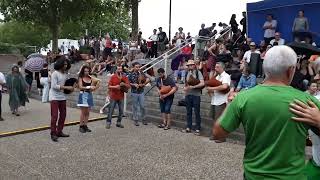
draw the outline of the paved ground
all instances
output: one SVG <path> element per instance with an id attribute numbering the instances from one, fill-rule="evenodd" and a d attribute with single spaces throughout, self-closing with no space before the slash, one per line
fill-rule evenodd
<path id="1" fill-rule="evenodd" d="M 3 138 L 0 139 L 0 171 L 1 179 L 140 179 L 216 179 L 233 180 L 242 179 L 242 162 L 243 146 L 229 143 L 219 144 L 210 141 L 204 137 L 198 137 L 192 134 L 185 134 L 173 129 L 166 131 L 160 129 L 153 125 L 134 127 L 131 122 L 125 120 L 125 129 L 119 129 L 114 126 L 109 130 L 105 130 L 103 121 L 90 123 L 89 125 L 93 132 L 84 134 L 79 133 L 77 125 L 65 128 L 65 133 L 71 134 L 70 138 L 59 139 L 58 143 L 51 142 L 49 136 L 49 132 L 45 131 Z"/>
<path id="2" fill-rule="evenodd" d="M 78 131 L 78 126 L 65 127 L 64 132 L 70 134 L 70 138 L 59 139 L 58 143 L 51 142 L 48 131 L 43 131 L 9 137 L 0 138 L 0 180 L 15 179 L 27 180 L 40 179 L 129 179 L 139 180 L 148 179 L 216 179 L 233 180 L 242 179 L 242 167 L 243 145 L 229 143 L 219 144 L 211 142 L 205 137 L 199 137 L 192 134 L 184 134 L 175 129 L 165 131 L 152 124 L 146 126 L 134 127 L 131 121 L 124 119 L 125 129 L 120 129 L 113 126 L 110 130 L 106 130 L 104 121 L 93 122 L 88 125 L 94 132 L 82 134 Z M 49 104 L 43 104 L 33 99 L 26 109 L 22 109 L 20 118 L 13 116 L 8 112 L 7 103 L 7 97 L 5 94 L 3 104 L 5 111 L 4 116 L 6 120 L 0 123 L 0 132 L 35 127 L 49 124 Z M 79 116 L 79 110 L 68 108 L 68 120 L 77 120 Z M 92 116 L 101 116 L 96 113 Z"/>
<path id="3" fill-rule="evenodd" d="M 7 94 L 3 94 L 2 104 L 3 112 L 3 118 L 6 120 L 0 122 L 0 133 L 12 131 L 22 129 L 37 127 L 42 126 L 46 126 L 50 125 L 50 104 L 48 103 L 43 103 L 39 101 L 31 99 L 30 98 L 30 103 L 27 103 L 26 107 L 22 107 L 18 110 L 21 112 L 19 112 L 21 116 L 17 117 L 17 116 L 11 114 L 10 109 L 8 105 L 8 100 L 9 98 Z M 80 112 L 79 109 L 69 108 L 68 108 L 66 121 L 68 122 L 73 121 L 78 121 L 80 116 Z M 102 117 L 102 115 L 95 113 L 91 113 L 91 118 L 100 117 Z"/>

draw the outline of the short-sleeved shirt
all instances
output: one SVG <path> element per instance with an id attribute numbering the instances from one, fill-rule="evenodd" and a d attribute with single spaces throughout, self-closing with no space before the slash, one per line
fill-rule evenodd
<path id="1" fill-rule="evenodd" d="M 273 29 L 265 29 L 264 36 L 266 38 L 268 38 L 275 37 L 275 33 L 277 25 L 277 21 L 275 20 L 270 21 L 272 22 L 266 21 L 264 24 L 264 26 L 268 26 L 273 25 L 271 26 L 275 28 Z"/>
<path id="2" fill-rule="evenodd" d="M 186 81 L 188 81 L 188 79 L 189 79 L 191 75 L 195 78 L 197 78 L 201 81 L 202 80 L 204 80 L 202 73 L 199 70 L 196 71 L 195 69 L 194 71 L 189 71 L 187 72 Z M 201 96 L 201 92 L 202 90 L 198 88 L 199 89 L 191 89 L 186 92 L 186 95 L 188 95 Z M 197 71 L 198 71 L 198 76 L 197 76 L 196 72 L 197 74 Z"/>
<path id="3" fill-rule="evenodd" d="M 126 76 L 122 76 L 122 78 L 119 78 L 117 74 L 113 74 L 115 75 L 112 75 L 109 81 L 109 85 L 112 86 L 120 85 L 121 82 L 126 82 L 124 83 L 129 84 L 129 81 L 127 77 Z M 116 89 L 109 89 L 109 95 L 112 100 L 120 100 L 124 99 L 124 92 L 120 91 L 122 90 Z"/>
<path id="4" fill-rule="evenodd" d="M 213 97 L 212 95 L 211 105 L 215 105 L 218 106 L 223 104 L 227 102 L 228 98 L 228 94 L 227 93 L 223 93 L 219 91 L 215 90 L 214 93 Z M 223 83 L 221 84 L 227 84 L 229 87 L 231 83 L 231 78 L 229 74 L 227 74 L 224 70 L 224 72 L 217 76 L 216 79 L 221 82 Z"/>
<path id="5" fill-rule="evenodd" d="M 159 89 L 162 87 L 160 86 L 171 86 L 172 88 L 177 86 L 176 85 L 173 79 L 172 78 L 167 76 L 166 78 L 161 80 L 161 78 L 157 78 L 156 80 L 156 84 Z M 171 95 L 165 98 L 169 99 L 174 98 L 174 94 Z"/>
<path id="6" fill-rule="evenodd" d="M 252 53 L 256 53 L 260 54 L 260 51 L 256 50 L 255 51 L 255 52 L 250 51 L 252 50 L 247 50 L 249 51 L 246 51 L 243 57 L 244 60 L 248 63 L 250 63 L 251 59 L 251 55 Z"/>
<path id="7" fill-rule="evenodd" d="M 3 88 L 1 84 L 5 84 L 6 83 L 6 79 L 3 73 L 0 72 L 0 92 L 1 92 Z"/>
<path id="8" fill-rule="evenodd" d="M 128 78 L 130 83 L 135 84 L 139 84 L 138 80 L 139 78 L 140 72 L 133 72 L 129 74 Z M 140 94 L 144 92 L 144 87 L 142 87 L 136 88 L 135 86 L 131 86 L 131 93 L 133 93 Z M 147 78 L 145 74 L 143 72 L 142 75 L 146 78 Z"/>
<path id="9" fill-rule="evenodd" d="M 246 137 L 246 145 L 243 163 L 245 175 L 248 180 L 265 179 L 307 180 L 303 172 L 305 164 L 305 142 L 308 132 L 309 126 L 302 123 L 291 120 L 294 115 L 289 110 L 289 104 L 298 99 L 305 103 L 310 99 L 320 108 L 320 102 L 306 93 L 295 89 L 289 86 L 275 86 L 259 85 L 242 93 L 241 91 L 229 105 L 224 113 L 219 120 L 220 125 L 227 131 L 231 132 L 237 129 L 241 123 L 243 125 Z"/>

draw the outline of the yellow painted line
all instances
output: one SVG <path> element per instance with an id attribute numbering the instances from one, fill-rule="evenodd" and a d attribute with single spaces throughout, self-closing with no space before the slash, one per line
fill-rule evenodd
<path id="1" fill-rule="evenodd" d="M 30 133 L 32 132 L 41 131 L 45 130 L 50 129 L 50 126 L 41 126 L 39 127 L 24 129 L 13 131 L 8 132 L 0 133 L 0 138 L 11 136 L 22 134 Z M 106 117 L 101 117 L 89 119 L 88 122 L 92 122 L 102 120 L 104 120 L 108 117 L 104 116 Z M 65 123 L 65 126 L 69 126 L 76 125 L 80 123 L 79 121 L 71 121 L 73 122 L 69 122 Z M 113 114 L 113 118 L 118 116 L 114 115 Z"/>

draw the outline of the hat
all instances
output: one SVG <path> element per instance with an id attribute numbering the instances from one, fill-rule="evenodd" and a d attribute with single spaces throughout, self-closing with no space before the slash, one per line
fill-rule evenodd
<path id="1" fill-rule="evenodd" d="M 251 42 L 250 45 L 251 46 L 256 46 L 255 42 Z"/>
<path id="2" fill-rule="evenodd" d="M 195 65 L 195 64 L 194 60 L 188 60 L 187 64 L 185 65 L 187 66 L 191 65 Z"/>

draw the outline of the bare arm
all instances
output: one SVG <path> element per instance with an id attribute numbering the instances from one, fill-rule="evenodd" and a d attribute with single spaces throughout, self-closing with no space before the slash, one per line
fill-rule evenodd
<path id="1" fill-rule="evenodd" d="M 214 140 L 221 140 L 221 141 L 225 139 L 226 139 L 227 135 L 228 137 L 229 132 L 228 132 L 222 128 L 220 124 L 219 125 L 219 121 L 216 121 L 212 130 L 212 135 L 213 133 Z"/>

